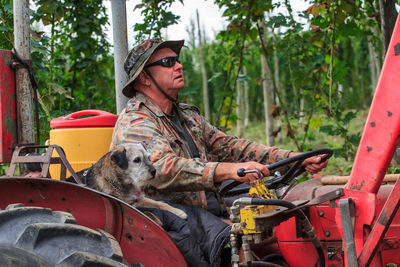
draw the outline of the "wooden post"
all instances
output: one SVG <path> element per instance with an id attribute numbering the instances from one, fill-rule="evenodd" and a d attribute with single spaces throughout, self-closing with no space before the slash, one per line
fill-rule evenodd
<path id="1" fill-rule="evenodd" d="M 128 80 L 128 77 L 124 70 L 123 65 L 128 52 L 127 31 L 126 0 L 111 0 L 112 16 L 113 35 L 114 57 L 115 84 L 116 99 L 116 103 L 117 113 L 118 115 L 125 107 L 128 100 L 122 93 L 123 86 L 125 85 Z"/>
<path id="2" fill-rule="evenodd" d="M 198 32 L 199 43 L 200 57 L 200 61 L 202 77 L 203 98 L 204 106 L 205 118 L 210 121 L 210 111 L 209 102 L 208 91 L 207 76 L 205 67 L 203 50 L 202 43 L 201 28 L 200 30 L 199 15 L 197 8 L 196 11 L 197 18 Z"/>
<path id="3" fill-rule="evenodd" d="M 274 138 L 271 134 L 273 131 L 273 120 L 270 111 L 272 102 L 273 90 L 273 84 L 272 73 L 269 67 L 267 60 L 267 56 L 262 52 L 261 57 L 262 74 L 263 84 L 264 108 L 264 112 L 266 125 L 266 142 L 268 146 L 274 146 Z M 264 21 L 264 17 L 258 20 L 260 26 L 263 30 L 263 37 L 262 35 L 263 40 L 259 40 L 266 44 L 266 27 Z"/>
<path id="4" fill-rule="evenodd" d="M 18 144 L 30 144 L 34 143 L 33 100 L 32 88 L 29 76 L 28 70 L 24 68 L 17 68 L 16 73 L 16 89 L 17 111 Z M 14 25 L 14 46 L 18 54 L 22 60 L 31 65 L 30 34 L 30 17 L 29 0 L 14 0 L 13 3 Z"/>

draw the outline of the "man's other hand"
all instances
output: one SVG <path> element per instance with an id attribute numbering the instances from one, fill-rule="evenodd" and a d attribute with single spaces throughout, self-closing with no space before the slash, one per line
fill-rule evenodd
<path id="1" fill-rule="evenodd" d="M 317 173 L 321 171 L 323 169 L 327 167 L 328 161 L 329 160 L 325 160 L 325 161 L 321 163 L 322 157 L 322 155 L 318 155 L 305 159 L 303 162 L 301 166 L 305 166 L 305 168 L 308 172 L 313 173 Z M 300 152 L 291 152 L 289 155 L 289 157 L 297 156 L 298 155 L 303 154 Z"/>

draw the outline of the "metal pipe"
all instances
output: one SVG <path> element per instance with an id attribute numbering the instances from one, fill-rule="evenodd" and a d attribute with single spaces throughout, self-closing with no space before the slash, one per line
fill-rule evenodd
<path id="1" fill-rule="evenodd" d="M 236 206 L 240 204 L 245 205 L 252 205 L 252 202 L 253 198 L 247 197 L 240 197 L 242 198 L 237 199 L 233 202 L 232 206 Z"/>
<path id="2" fill-rule="evenodd" d="M 33 100 L 31 84 L 28 70 L 25 68 L 16 68 L 16 91 L 17 113 L 18 143 L 21 144 L 30 144 L 34 143 Z M 14 25 L 14 46 L 22 60 L 32 65 L 31 59 L 30 40 L 30 17 L 29 0 L 14 0 L 13 3 Z"/>
<path id="3" fill-rule="evenodd" d="M 240 260 L 239 253 L 238 245 L 237 238 L 238 240 L 237 234 L 231 232 L 230 236 L 231 252 L 231 266 L 234 267 L 238 267 L 239 265 Z"/>
<path id="4" fill-rule="evenodd" d="M 321 181 L 322 185 L 337 185 L 346 184 L 348 181 L 350 176 L 325 176 L 321 178 Z M 391 182 L 393 183 L 397 181 L 400 176 L 400 174 L 386 174 L 383 179 L 383 182 Z"/>
<path id="5" fill-rule="evenodd" d="M 127 30 L 126 2 L 125 0 L 124 0 L 111 0 L 112 18 L 113 35 L 114 57 L 115 83 L 115 85 L 117 114 L 119 114 L 126 105 L 128 99 L 122 94 L 122 90 L 128 79 L 128 77 L 124 70 L 123 65 L 126 57 L 128 53 Z"/>

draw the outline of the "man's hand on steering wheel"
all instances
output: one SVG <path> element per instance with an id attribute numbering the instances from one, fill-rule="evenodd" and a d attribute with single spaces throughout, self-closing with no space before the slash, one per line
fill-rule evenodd
<path id="1" fill-rule="evenodd" d="M 262 177 L 266 177 L 270 175 L 268 168 L 264 165 L 253 161 L 248 162 L 238 163 L 219 163 L 215 171 L 214 182 L 218 183 L 227 180 L 234 180 L 239 182 L 244 183 L 250 184 L 251 181 L 258 179 L 257 173 L 249 173 L 242 177 L 238 176 L 237 170 L 241 168 L 245 170 L 258 170 L 262 176 Z M 328 161 L 326 160 L 321 163 L 322 155 L 317 155 L 305 159 L 300 166 L 305 166 L 305 170 L 311 173 L 317 173 L 327 166 Z M 289 158 L 292 157 L 303 154 L 304 153 L 298 152 L 292 152 L 289 154 Z"/>
<path id="2" fill-rule="evenodd" d="M 326 168 L 327 164 L 328 164 L 328 160 L 325 160 L 325 161 L 321 163 L 321 159 L 322 159 L 321 155 L 316 155 L 318 156 L 315 156 L 305 159 L 301 165 L 301 166 L 305 166 L 306 171 L 310 172 L 311 173 L 317 173 L 321 171 L 322 169 Z M 302 154 L 302 152 L 292 152 L 289 154 L 289 158 L 290 157 L 296 156 Z"/>
<path id="3" fill-rule="evenodd" d="M 253 181 L 258 179 L 257 173 L 249 173 L 243 177 L 238 176 L 237 170 L 241 168 L 245 170 L 258 170 L 262 176 L 262 177 L 266 177 L 270 175 L 267 166 L 253 161 L 248 162 L 238 163 L 219 163 L 216 169 L 215 168 L 214 181 L 215 183 L 221 182 L 225 180 L 234 180 L 243 183 L 249 184 Z"/>

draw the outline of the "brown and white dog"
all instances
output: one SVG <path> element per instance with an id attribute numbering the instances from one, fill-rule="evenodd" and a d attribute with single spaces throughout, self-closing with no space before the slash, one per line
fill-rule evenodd
<path id="1" fill-rule="evenodd" d="M 153 200 L 144 196 L 140 189 L 140 187 L 145 185 L 154 178 L 156 171 L 149 159 L 149 154 L 141 143 L 125 143 L 116 147 L 112 150 L 104 155 L 102 158 L 89 168 L 76 173 L 85 184 L 89 187 L 116 197 L 136 207 L 153 208 L 165 210 L 169 211 L 182 218 L 187 219 L 186 213 L 163 202 Z M 67 181 L 75 181 L 71 176 Z"/>

